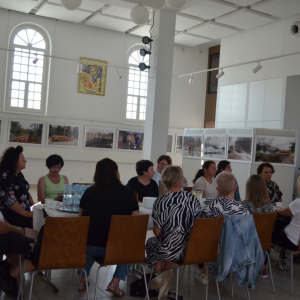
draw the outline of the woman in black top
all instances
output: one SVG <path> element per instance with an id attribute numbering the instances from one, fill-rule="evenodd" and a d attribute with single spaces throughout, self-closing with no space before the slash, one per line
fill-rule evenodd
<path id="1" fill-rule="evenodd" d="M 105 253 L 111 219 L 112 215 L 139 215 L 139 210 L 138 203 L 135 196 L 131 190 L 121 184 L 117 164 L 109 158 L 105 158 L 97 163 L 94 178 L 95 184 L 86 190 L 80 201 L 80 205 L 79 216 L 90 216 L 90 222 L 87 243 L 87 256 L 85 269 L 88 275 L 94 263 L 93 257 L 103 259 L 105 258 Z M 117 296 L 123 296 L 124 292 L 119 287 L 120 280 L 124 281 L 127 273 L 126 265 L 118 265 L 112 279 L 107 288 L 108 291 Z M 79 290 L 85 290 L 86 285 L 84 276 L 80 282 Z"/>
<path id="2" fill-rule="evenodd" d="M 35 204 L 29 192 L 29 185 L 21 171 L 26 168 L 26 160 L 21 146 L 17 146 L 16 148 L 12 147 L 8 148 L 4 153 L 0 165 L 1 172 L 0 176 L 0 198 L 2 205 L 1 209 L 4 217 L 11 225 L 29 228 L 33 228 L 33 213 L 29 207 Z"/>
<path id="3" fill-rule="evenodd" d="M 132 190 L 136 196 L 139 202 L 142 202 L 144 197 L 158 197 L 159 195 L 159 191 L 157 183 L 152 179 L 155 173 L 152 162 L 148 160 L 141 160 L 136 163 L 136 171 L 138 175 L 138 176 L 131 178 L 128 182 L 126 186 Z"/>

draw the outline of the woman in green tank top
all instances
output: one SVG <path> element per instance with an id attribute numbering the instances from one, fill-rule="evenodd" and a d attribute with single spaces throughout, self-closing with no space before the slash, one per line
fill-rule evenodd
<path id="1" fill-rule="evenodd" d="M 46 160 L 46 165 L 49 170 L 49 172 L 47 175 L 43 176 L 39 179 L 37 187 L 38 193 L 38 200 L 43 204 L 45 203 L 45 199 L 51 199 L 59 201 L 62 199 L 65 184 L 69 184 L 67 177 L 59 174 L 64 164 L 64 162 L 61 156 L 55 154 L 49 156 Z"/>

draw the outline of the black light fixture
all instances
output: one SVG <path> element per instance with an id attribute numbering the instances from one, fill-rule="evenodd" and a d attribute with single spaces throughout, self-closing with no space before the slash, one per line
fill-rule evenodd
<path id="1" fill-rule="evenodd" d="M 144 56 L 152 54 L 151 53 L 151 51 L 147 51 L 146 49 L 140 49 L 140 55 L 144 57 Z"/>
<path id="2" fill-rule="evenodd" d="M 140 63 L 139 65 L 139 69 L 142 71 L 145 71 L 146 69 L 150 69 L 150 66 L 148 66 L 144 63 Z"/>
<path id="3" fill-rule="evenodd" d="M 142 42 L 146 45 L 152 42 L 154 40 L 146 36 L 145 35 L 142 39 Z"/>
<path id="4" fill-rule="evenodd" d="M 33 61 L 32 63 L 35 64 L 37 63 L 39 59 L 37 57 L 37 53 L 36 55 L 35 53 L 36 57 Z"/>

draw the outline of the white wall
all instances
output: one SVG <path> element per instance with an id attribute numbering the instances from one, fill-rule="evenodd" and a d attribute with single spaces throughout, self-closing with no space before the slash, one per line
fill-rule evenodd
<path id="1" fill-rule="evenodd" d="M 63 173 L 69 177 L 71 182 L 90 182 L 94 171 L 95 162 L 104 157 L 110 157 L 120 164 L 121 178 L 126 184 L 127 179 L 135 175 L 134 165 L 137 160 L 142 159 L 142 154 L 135 152 L 96 150 L 83 149 L 84 126 L 89 125 L 138 130 L 143 130 L 143 126 L 129 124 L 124 123 L 122 116 L 123 112 L 123 100 L 125 96 L 125 79 L 119 80 L 113 68 L 108 68 L 107 74 L 106 93 L 104 97 L 77 93 L 77 63 L 64 60 L 52 59 L 51 64 L 48 111 L 46 116 L 35 116 L 7 113 L 3 111 L 7 55 L 6 51 L 0 51 L 0 118 L 4 118 L 2 142 L 0 146 L 0 154 L 8 147 L 7 140 L 8 120 L 12 118 L 48 122 L 58 122 L 81 125 L 79 143 L 79 149 L 74 149 L 47 147 L 25 146 L 25 154 L 28 159 L 26 178 L 30 183 L 35 184 L 40 176 L 48 171 L 44 168 L 44 161 L 48 155 L 55 153 L 61 154 L 66 162 Z M 126 57 L 128 49 L 137 44 L 141 44 L 141 38 L 134 36 L 112 31 L 46 18 L 23 14 L 0 9 L 0 48 L 7 48 L 9 35 L 13 28 L 21 23 L 27 22 L 41 25 L 49 34 L 52 45 L 52 55 L 79 60 L 80 56 L 108 61 L 108 64 L 119 66 L 126 66 Z M 173 79 L 172 85 L 169 133 L 183 133 L 184 127 L 202 127 L 204 118 L 205 93 L 206 75 L 195 78 L 196 85 L 188 85 L 188 79 Z M 194 48 L 186 48 L 183 53 L 181 46 L 175 46 L 173 73 L 178 75 L 205 68 L 207 64 L 207 47 L 201 47 L 202 54 L 199 51 L 200 47 Z M 171 155 L 175 165 L 182 165 L 182 159 L 180 155 Z M 44 135 L 46 136 L 46 125 Z"/>

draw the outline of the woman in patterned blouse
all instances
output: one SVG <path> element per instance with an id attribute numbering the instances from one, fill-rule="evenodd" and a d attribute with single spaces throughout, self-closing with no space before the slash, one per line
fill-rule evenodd
<path id="1" fill-rule="evenodd" d="M 35 205 L 29 191 L 29 183 L 25 179 L 21 171 L 26 168 L 26 160 L 21 146 L 17 146 L 16 148 L 12 147 L 8 148 L 4 153 L 1 160 L 0 165 L 1 172 L 0 176 L 0 199 L 3 206 L 2 211 L 4 217 L 11 225 L 29 228 L 33 228 L 33 213 L 30 209 L 30 206 Z"/>
<path id="2" fill-rule="evenodd" d="M 282 202 L 282 192 L 281 192 L 277 183 L 271 180 L 272 176 L 275 172 L 275 170 L 273 166 L 269 163 L 263 163 L 258 166 L 257 170 L 257 174 L 261 176 L 262 176 L 265 181 L 266 182 L 270 200 L 275 206 L 277 202 Z"/>

